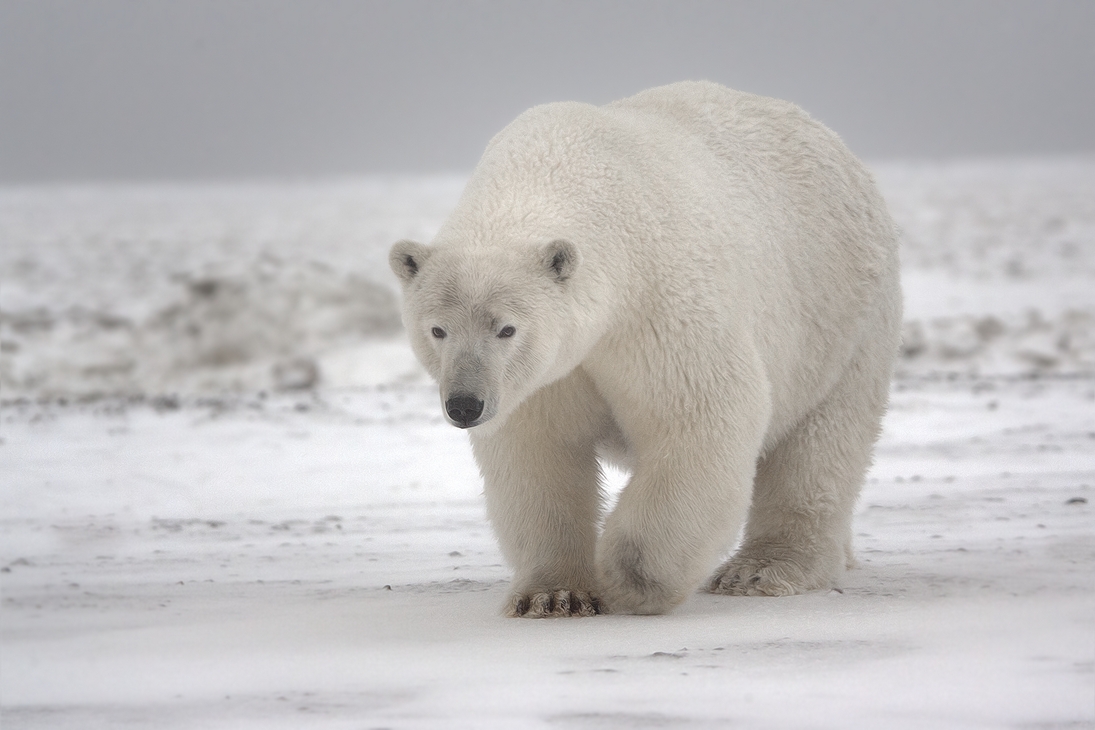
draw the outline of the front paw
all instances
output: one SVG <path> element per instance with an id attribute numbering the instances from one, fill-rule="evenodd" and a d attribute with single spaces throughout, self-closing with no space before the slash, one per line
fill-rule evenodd
<path id="1" fill-rule="evenodd" d="M 598 560 L 598 577 L 606 607 L 605 612 L 648 615 L 667 613 L 682 602 L 688 596 L 688 585 L 681 581 L 679 573 L 674 579 L 654 561 L 638 542 L 621 541 L 615 549 L 604 548 Z"/>
<path id="2" fill-rule="evenodd" d="M 507 606 L 506 612 L 509 617 L 533 618 L 580 617 L 594 616 L 602 613 L 600 599 L 585 591 L 566 589 L 557 589 L 553 590 L 540 590 L 518 591 L 511 596 Z"/>

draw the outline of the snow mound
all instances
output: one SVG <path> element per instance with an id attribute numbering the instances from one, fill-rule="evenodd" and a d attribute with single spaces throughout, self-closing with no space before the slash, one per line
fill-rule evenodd
<path id="1" fill-rule="evenodd" d="M 13 393 L 42 396 L 302 389 L 329 382 L 338 373 L 325 373 L 322 364 L 351 359 L 362 348 L 361 358 L 369 361 L 376 340 L 392 340 L 401 330 L 397 299 L 389 289 L 353 274 L 340 273 L 315 261 L 293 266 L 266 256 L 242 275 L 208 276 L 180 275 L 165 285 L 175 296 L 145 318 L 75 305 L 59 311 L 43 307 L 14 312 L 0 311 L 0 335 L 5 346 L 0 378 L 6 396 Z M 413 366 L 405 361 L 396 370 L 411 373 Z"/>
<path id="2" fill-rule="evenodd" d="M 1054 318 L 1046 318 L 1040 311 L 1031 309 L 1022 317 L 1003 317 L 995 315 L 963 315 L 947 318 L 906 321 L 903 330 L 902 357 L 897 369 L 899 376 L 932 372 L 957 372 L 969 375 L 996 374 L 1095 373 L 1095 317 L 1092 312 L 1069 309 Z"/>

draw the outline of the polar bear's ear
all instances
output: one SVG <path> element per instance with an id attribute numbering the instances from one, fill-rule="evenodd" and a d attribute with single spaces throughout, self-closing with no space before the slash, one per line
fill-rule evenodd
<path id="1" fill-rule="evenodd" d="M 580 261 L 580 255 L 576 246 L 571 242 L 561 239 L 557 239 L 546 245 L 543 250 L 542 261 L 553 278 L 561 283 L 567 280 L 574 272 Z"/>
<path id="2" fill-rule="evenodd" d="M 393 271 L 404 284 L 409 283 L 418 273 L 421 267 L 429 257 L 432 252 L 430 248 L 414 241 L 402 240 L 392 246 L 389 256 L 389 262 Z"/>

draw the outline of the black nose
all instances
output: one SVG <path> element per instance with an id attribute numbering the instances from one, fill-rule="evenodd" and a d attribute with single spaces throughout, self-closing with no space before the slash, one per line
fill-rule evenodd
<path id="1" fill-rule="evenodd" d="M 471 426 L 482 413 L 484 405 L 483 401 L 469 395 L 457 395 L 448 399 L 445 404 L 446 411 L 451 420 L 459 427 L 464 428 Z"/>

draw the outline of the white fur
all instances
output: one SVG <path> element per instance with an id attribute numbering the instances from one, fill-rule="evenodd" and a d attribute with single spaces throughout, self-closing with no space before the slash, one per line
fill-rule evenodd
<path id="1" fill-rule="evenodd" d="M 690 82 L 656 88 L 602 107 L 568 102 L 541 106 L 524 113 L 491 141 L 456 209 L 430 247 L 403 241 L 392 248 L 391 264 L 405 286 L 404 318 L 415 352 L 439 383 L 443 404 L 456 394 L 483 401 L 483 412 L 469 432 L 485 483 L 486 504 L 504 554 L 516 570 L 510 614 L 534 616 L 612 612 L 661 613 L 672 609 L 700 585 L 745 525 L 744 542 L 706 585 L 718 593 L 784 595 L 832 585 L 852 559 L 851 516 L 886 404 L 891 369 L 898 346 L 901 302 L 895 228 L 869 174 L 833 133 L 790 103 L 736 92 L 712 83 Z M 631 471 L 630 481 L 601 529 L 600 458 L 615 459 Z"/>

